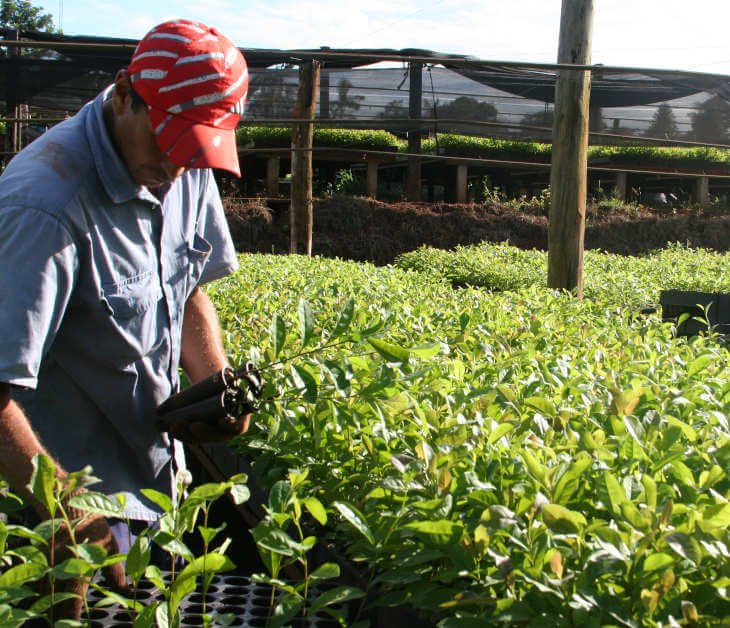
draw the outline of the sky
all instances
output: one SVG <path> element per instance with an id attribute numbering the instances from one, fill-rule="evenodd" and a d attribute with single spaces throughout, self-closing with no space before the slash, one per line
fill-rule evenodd
<path id="1" fill-rule="evenodd" d="M 180 17 L 202 21 L 223 31 L 238 47 L 271 49 L 332 48 L 417 48 L 452 54 L 465 54 L 486 60 L 552 63 L 557 61 L 561 0 L 267 0 L 31 0 L 34 5 L 43 7 L 65 34 L 139 38 L 154 25 L 170 18 Z M 730 75 L 730 0 L 594 0 L 592 62 L 611 66 L 674 69 Z"/>

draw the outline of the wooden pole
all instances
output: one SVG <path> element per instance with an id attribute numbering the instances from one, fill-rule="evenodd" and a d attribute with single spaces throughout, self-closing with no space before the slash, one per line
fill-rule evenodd
<path id="1" fill-rule="evenodd" d="M 467 165 L 459 164 L 456 169 L 456 203 L 467 203 L 467 188 L 468 178 L 467 180 L 468 169 Z"/>
<path id="2" fill-rule="evenodd" d="M 266 182 L 266 193 L 268 197 L 278 197 L 279 193 L 280 157 L 270 157 L 267 159 Z"/>
<path id="3" fill-rule="evenodd" d="M 368 159 L 367 162 L 366 189 L 366 194 L 368 197 L 375 198 L 377 197 L 378 169 L 379 162 L 375 159 Z"/>
<path id="4" fill-rule="evenodd" d="M 551 179 L 551 206 L 548 235 L 548 288 L 576 290 L 577 296 L 582 297 L 583 277 L 583 255 L 587 190 L 587 151 L 589 122 L 590 72 L 581 70 L 559 70 L 556 83 Z M 562 0 L 558 63 L 587 65 L 591 64 L 591 46 L 593 11 L 593 0 Z"/>
<path id="5" fill-rule="evenodd" d="M 301 63 L 299 70 L 299 85 L 294 114 L 294 118 L 304 120 L 293 125 L 292 136 L 291 166 L 292 176 L 290 214 L 290 252 L 312 255 L 313 210 L 312 195 L 312 152 L 313 126 L 310 121 L 314 119 L 319 77 L 319 62 L 311 61 Z"/>
<path id="6" fill-rule="evenodd" d="M 696 179 L 695 186 L 695 195 L 697 204 L 702 208 L 706 208 L 710 205 L 709 182 L 709 176 L 701 176 Z"/>
<path id="7" fill-rule="evenodd" d="M 409 116 L 412 120 L 419 119 L 422 113 L 422 73 L 423 63 L 411 62 L 409 66 Z M 407 197 L 409 201 L 421 201 L 421 160 L 416 157 L 409 157 L 407 169 Z M 417 128 L 411 128 L 408 132 L 408 153 L 413 154 L 421 153 L 421 130 L 419 124 Z"/>

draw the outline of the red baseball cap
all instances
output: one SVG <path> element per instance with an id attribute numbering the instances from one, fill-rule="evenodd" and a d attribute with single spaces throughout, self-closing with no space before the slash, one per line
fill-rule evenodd
<path id="1" fill-rule="evenodd" d="M 240 176 L 235 130 L 244 109 L 248 87 L 248 72 L 245 60 L 239 49 L 226 37 L 213 28 L 198 22 L 179 19 L 162 23 L 151 30 L 139 43 L 132 57 L 128 70 L 134 89 L 148 106 L 150 118 L 160 150 L 175 165 L 187 168 L 220 168 Z"/>

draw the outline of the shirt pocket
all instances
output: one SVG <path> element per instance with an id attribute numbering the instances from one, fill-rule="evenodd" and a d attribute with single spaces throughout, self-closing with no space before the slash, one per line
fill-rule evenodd
<path id="1" fill-rule="evenodd" d="M 212 245 L 204 238 L 196 233 L 193 242 L 192 246 L 188 245 L 188 276 L 189 280 L 188 287 L 188 296 L 198 284 L 203 271 L 212 251 Z"/>
<path id="2" fill-rule="evenodd" d="M 156 273 L 150 270 L 116 283 L 102 284 L 103 299 L 108 310 L 113 317 L 121 319 L 129 319 L 144 314 L 162 298 L 162 290 Z"/>
<path id="3" fill-rule="evenodd" d="M 161 340 L 166 333 L 164 326 L 168 324 L 161 286 L 156 271 L 147 271 L 116 283 L 102 284 L 102 303 L 106 312 L 102 344 L 106 347 L 105 353 L 110 361 L 119 366 L 125 366 L 143 359 L 155 360 L 161 346 Z"/>

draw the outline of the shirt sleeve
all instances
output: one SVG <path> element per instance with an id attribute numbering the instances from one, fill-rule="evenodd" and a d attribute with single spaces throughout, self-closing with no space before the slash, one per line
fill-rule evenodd
<path id="1" fill-rule="evenodd" d="M 197 227 L 197 233 L 211 245 L 212 249 L 198 283 L 203 284 L 231 274 L 238 269 L 238 262 L 236 253 L 225 215 L 223 206 L 215 179 L 211 170 L 207 170 L 201 181 L 202 194 Z"/>
<path id="2" fill-rule="evenodd" d="M 76 280 L 78 269 L 76 247 L 69 233 L 56 218 L 40 210 L 24 208 L 2 208 L 0 214 L 0 312 L 0 381 L 24 387 L 35 388 L 42 358 L 47 353 L 60 326 Z"/>

